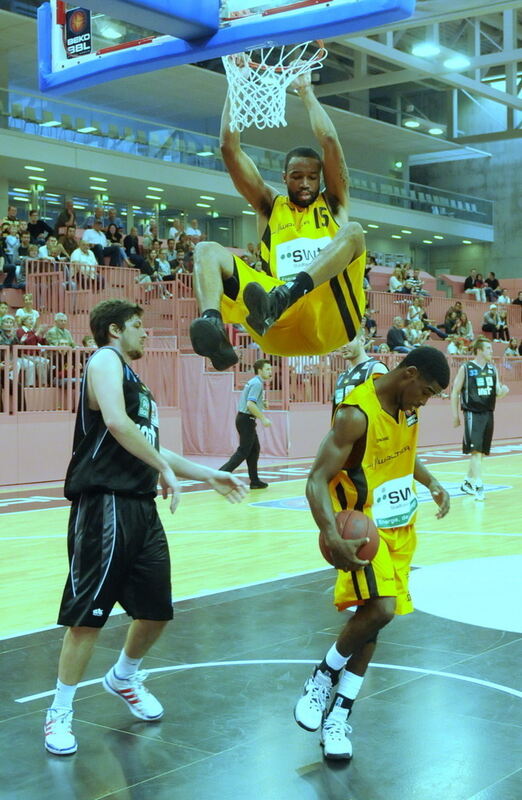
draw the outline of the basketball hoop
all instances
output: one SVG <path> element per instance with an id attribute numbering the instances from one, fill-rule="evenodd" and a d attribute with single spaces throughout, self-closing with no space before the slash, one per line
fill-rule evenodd
<path id="1" fill-rule="evenodd" d="M 239 54 L 223 56 L 222 60 L 229 85 L 230 111 L 230 129 L 240 131 L 254 125 L 259 129 L 285 126 L 286 91 L 289 85 L 302 74 L 320 69 L 327 55 L 322 40 L 292 46 L 270 47 L 247 51 Z"/>

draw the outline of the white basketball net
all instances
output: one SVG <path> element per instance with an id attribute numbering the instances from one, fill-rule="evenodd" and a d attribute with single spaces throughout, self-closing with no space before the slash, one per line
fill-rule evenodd
<path id="1" fill-rule="evenodd" d="M 251 126 L 255 126 L 260 129 L 285 126 L 286 90 L 291 83 L 302 74 L 321 68 L 328 52 L 319 43 L 308 42 L 299 45 L 263 48 L 249 51 L 239 54 L 226 56 L 222 58 L 229 85 L 230 111 L 230 129 L 240 131 Z M 308 47 L 313 46 L 313 53 L 306 55 Z"/>

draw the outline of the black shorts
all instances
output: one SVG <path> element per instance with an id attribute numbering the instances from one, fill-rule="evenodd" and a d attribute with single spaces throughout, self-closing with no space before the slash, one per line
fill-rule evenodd
<path id="1" fill-rule="evenodd" d="M 154 498 L 134 498 L 110 493 L 85 495 L 73 501 L 69 521 L 68 538 L 69 574 L 63 594 L 57 624 L 102 628 L 117 601 L 129 615 L 135 619 L 162 621 L 171 619 L 173 615 L 170 576 L 170 558 L 165 532 L 158 516 Z"/>
<path id="2" fill-rule="evenodd" d="M 477 412 L 463 411 L 464 421 L 464 433 L 462 449 L 464 454 L 479 452 L 489 456 L 493 433 L 493 411 Z"/>

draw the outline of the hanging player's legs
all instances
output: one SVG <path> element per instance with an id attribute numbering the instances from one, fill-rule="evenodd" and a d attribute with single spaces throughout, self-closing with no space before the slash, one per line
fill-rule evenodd
<path id="1" fill-rule="evenodd" d="M 324 748 L 325 757 L 335 759 L 350 758 L 353 753 L 348 735 L 350 731 L 347 720 L 363 681 L 364 675 L 375 649 L 378 632 L 393 619 L 396 606 L 396 597 L 369 598 L 347 622 L 337 639 L 305 684 L 302 696 L 295 706 L 294 715 L 298 724 L 307 730 L 316 730 L 322 725 L 321 742 Z M 333 686 L 337 686 L 336 692 L 328 714 L 326 712 Z"/>
<path id="2" fill-rule="evenodd" d="M 210 241 L 196 244 L 194 260 L 194 290 L 199 305 L 201 316 L 192 322 L 190 328 L 190 335 L 193 348 L 197 354 L 209 357 L 214 367 L 221 371 L 237 363 L 238 358 L 229 340 L 224 327 L 220 309 L 224 281 L 231 279 L 234 273 L 234 260 L 232 254 L 221 245 Z"/>
<path id="3" fill-rule="evenodd" d="M 306 270 L 299 273 L 291 283 L 275 287 L 268 292 L 256 281 L 246 285 L 243 296 L 245 304 L 250 312 L 245 321 L 262 337 L 266 332 L 283 313 L 289 307 L 304 295 L 341 273 L 347 266 L 364 252 L 365 242 L 362 226 L 356 222 L 350 222 L 341 227 L 333 240 L 321 251 L 313 262 Z"/>

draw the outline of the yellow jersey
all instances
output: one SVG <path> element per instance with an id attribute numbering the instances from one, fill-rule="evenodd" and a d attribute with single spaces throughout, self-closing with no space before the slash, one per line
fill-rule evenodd
<path id="1" fill-rule="evenodd" d="M 414 485 L 414 472 L 418 431 L 418 419 L 416 413 L 407 414 L 399 410 L 397 420 L 382 408 L 375 390 L 375 382 L 379 380 L 377 376 L 354 388 L 338 407 L 353 406 L 364 412 L 368 422 L 364 451 L 360 464 L 352 465 L 349 458 L 347 465 L 328 483 L 334 511 L 350 508 L 362 511 L 372 518 L 377 527 L 384 530 L 412 525 L 415 520 L 418 502 Z"/>
<path id="2" fill-rule="evenodd" d="M 275 199 L 267 225 L 262 237 L 260 249 L 263 268 L 272 277 L 287 281 L 292 279 L 298 273 L 308 268 L 321 250 L 329 244 L 339 230 L 339 226 L 333 217 L 324 194 L 320 193 L 315 201 L 306 208 L 298 207 L 291 202 L 288 196 L 278 195 Z"/>

